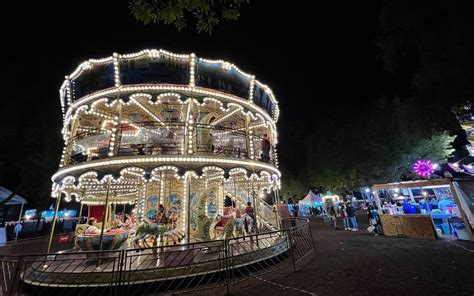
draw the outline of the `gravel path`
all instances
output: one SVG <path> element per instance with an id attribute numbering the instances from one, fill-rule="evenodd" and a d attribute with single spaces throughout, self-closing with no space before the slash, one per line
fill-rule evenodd
<path id="1" fill-rule="evenodd" d="M 311 225 L 317 253 L 310 261 L 295 272 L 284 270 L 240 283 L 230 288 L 231 295 L 273 295 L 371 295 L 463 295 L 474 296 L 474 243 L 468 242 L 438 240 L 436 241 L 378 236 L 370 235 L 365 229 L 368 225 L 364 215 L 360 215 L 359 220 L 362 224 L 359 232 L 336 230 L 326 224 L 319 218 L 312 218 Z M 186 295 L 223 295 L 224 291 L 210 290 Z"/>

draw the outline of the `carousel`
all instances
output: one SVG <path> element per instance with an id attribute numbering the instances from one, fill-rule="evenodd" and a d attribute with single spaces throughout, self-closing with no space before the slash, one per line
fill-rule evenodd
<path id="1" fill-rule="evenodd" d="M 153 49 L 131 54 L 114 54 L 107 58 L 86 60 L 65 80 L 60 89 L 60 98 L 63 115 L 63 129 L 64 147 L 58 171 L 52 177 L 52 195 L 56 200 L 56 213 L 63 202 L 74 201 L 81 203 L 81 214 L 87 206 L 88 219 L 77 225 L 74 244 L 79 251 L 127 249 L 204 242 L 239 236 L 245 233 L 242 226 L 247 220 L 244 208 L 249 201 L 254 210 L 257 229 L 277 230 L 279 223 L 276 214 L 267 203 L 260 198 L 264 192 L 276 191 L 280 186 L 280 175 L 276 148 L 278 143 L 276 124 L 279 114 L 278 104 L 270 88 L 232 64 L 221 60 L 209 60 L 190 54 L 178 54 Z M 53 227 L 48 247 L 48 253 L 51 247 Z"/>

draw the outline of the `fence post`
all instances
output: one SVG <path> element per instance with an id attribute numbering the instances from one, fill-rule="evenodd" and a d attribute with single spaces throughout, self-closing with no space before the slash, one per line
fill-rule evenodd
<path id="1" fill-rule="evenodd" d="M 119 254 L 118 263 L 118 277 L 116 285 L 116 291 L 115 295 L 125 295 L 125 284 L 124 282 L 125 278 L 124 269 L 126 258 L 126 251 L 124 250 L 120 250 Z"/>
<path id="2" fill-rule="evenodd" d="M 312 244 L 313 250 L 314 252 L 315 250 L 314 241 L 311 228 L 309 220 L 308 220 L 306 224 L 307 228 L 308 227 L 310 234 Z"/>
<path id="3" fill-rule="evenodd" d="M 294 252 L 293 245 L 293 238 L 292 229 L 291 227 L 288 231 L 289 242 L 290 254 L 292 259 L 293 271 L 296 271 L 296 265 Z"/>
<path id="4" fill-rule="evenodd" d="M 225 267 L 224 265 L 225 274 L 226 294 L 226 295 L 230 295 L 230 278 L 231 272 L 230 261 L 229 257 L 230 259 L 229 251 L 230 253 L 229 247 L 229 243 L 227 238 L 225 238 L 224 241 L 224 261 Z"/>
<path id="5" fill-rule="evenodd" d="M 19 275 L 21 271 L 21 266 L 23 263 L 23 258 L 24 257 L 20 256 L 13 272 L 13 275 L 9 284 L 9 286 L 6 282 L 6 286 L 8 287 L 7 294 L 8 296 L 15 295 L 15 291 L 18 286 L 17 282 L 19 281 Z"/>

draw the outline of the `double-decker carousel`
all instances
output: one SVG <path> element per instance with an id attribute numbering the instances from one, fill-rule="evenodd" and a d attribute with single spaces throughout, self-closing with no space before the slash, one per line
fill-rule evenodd
<path id="1" fill-rule="evenodd" d="M 62 132 L 65 142 L 58 172 L 53 175 L 52 196 L 56 198 L 56 213 L 61 203 L 74 200 L 81 203 L 81 211 L 87 205 L 88 220 L 76 228 L 75 246 L 82 251 L 139 248 L 201 242 L 243 235 L 243 221 L 247 222 L 244 208 L 249 201 L 255 212 L 255 219 L 259 228 L 276 231 L 279 225 L 276 213 L 259 197 L 262 193 L 276 191 L 280 185 L 280 174 L 276 150 L 277 140 L 276 122 L 279 114 L 278 104 L 270 88 L 226 61 L 201 59 L 192 54 L 177 54 L 153 49 L 131 54 L 118 54 L 102 59 L 92 59 L 82 63 L 71 75 L 67 76 L 60 90 L 60 97 L 64 123 Z M 92 226 L 96 231 L 89 231 Z"/>

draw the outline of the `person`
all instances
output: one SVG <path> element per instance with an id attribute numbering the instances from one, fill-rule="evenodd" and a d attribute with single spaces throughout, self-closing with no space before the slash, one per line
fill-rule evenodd
<path id="1" fill-rule="evenodd" d="M 358 231 L 358 227 L 357 220 L 356 216 L 355 209 L 349 201 L 346 208 L 347 215 L 351 223 L 352 227 L 352 231 Z"/>
<path id="2" fill-rule="evenodd" d="M 432 209 L 438 209 L 438 201 L 436 197 L 432 197 L 432 198 L 429 203 Z"/>
<path id="3" fill-rule="evenodd" d="M 84 232 L 85 235 L 95 235 L 100 234 L 100 230 L 95 226 L 96 221 L 97 221 L 95 217 L 91 217 L 90 219 L 89 217 L 88 225 L 85 231 Z"/>
<path id="4" fill-rule="evenodd" d="M 224 203 L 224 207 L 231 207 L 232 205 L 232 200 L 230 196 L 226 195 L 225 198 Z"/>
<path id="5" fill-rule="evenodd" d="M 299 213 L 299 206 L 298 204 L 294 204 L 293 208 L 294 216 L 294 217 L 298 217 Z"/>
<path id="6" fill-rule="evenodd" d="M 254 214 L 254 210 L 252 206 L 251 207 L 251 202 L 249 202 L 251 201 L 247 202 L 247 205 L 244 210 L 244 213 L 248 215 L 253 219 L 255 219 Z"/>
<path id="7" fill-rule="evenodd" d="M 335 230 L 337 230 L 337 226 L 336 213 L 337 215 L 335 208 L 334 209 L 334 204 L 332 202 L 328 205 L 327 210 L 327 214 L 330 218 L 330 220 L 332 220 L 334 227 Z"/>
<path id="8" fill-rule="evenodd" d="M 378 213 L 375 207 L 371 205 L 369 205 L 367 209 L 367 213 L 369 221 L 369 226 L 374 226 L 374 235 L 377 236 L 380 234 L 382 234 L 380 222 L 380 217 L 379 219 Z"/>
<path id="9" fill-rule="evenodd" d="M 446 196 L 442 196 L 438 203 L 438 209 L 442 212 L 446 213 L 449 207 L 454 207 L 455 205 L 455 203 Z"/>
<path id="10" fill-rule="evenodd" d="M 165 209 L 163 205 L 161 204 L 160 203 L 157 213 L 156 223 L 160 223 L 167 224 L 168 221 L 167 220 Z"/>
<path id="11" fill-rule="evenodd" d="M 14 228 L 15 238 L 15 244 L 17 241 L 18 237 L 22 230 L 23 226 L 23 222 L 20 222 L 16 223 L 16 224 Z"/>
<path id="12" fill-rule="evenodd" d="M 420 209 L 421 213 L 428 214 L 431 212 L 432 208 L 431 206 L 426 200 L 422 199 L 420 201 Z"/>
<path id="13" fill-rule="evenodd" d="M 133 217 L 129 215 L 126 215 L 126 218 L 124 224 L 124 229 L 128 230 L 132 230 L 130 231 L 134 232 L 134 228 L 135 224 L 134 225 Z"/>
<path id="14" fill-rule="evenodd" d="M 317 216 L 321 214 L 320 209 L 320 207 L 314 207 L 314 212 L 316 217 Z"/>
<path id="15" fill-rule="evenodd" d="M 263 134 L 263 138 L 261 142 L 262 159 L 260 159 L 264 162 L 269 162 L 270 158 L 270 147 L 271 145 L 267 134 Z"/>
<path id="16" fill-rule="evenodd" d="M 375 218 L 373 214 L 372 213 L 372 209 L 373 209 L 372 205 L 369 205 L 367 209 L 367 214 L 369 222 L 369 226 L 371 225 L 375 225 Z"/>
<path id="17" fill-rule="evenodd" d="M 251 216 L 251 215 L 244 211 L 243 220 L 243 225 L 246 235 L 250 235 L 254 233 L 255 231 L 255 221 Z M 251 241 L 253 241 L 253 237 L 251 237 Z M 245 241 L 245 236 L 244 239 Z"/>
<path id="18" fill-rule="evenodd" d="M 339 209 L 339 213 L 341 218 L 342 218 L 344 226 L 344 230 L 351 230 L 348 216 L 347 215 L 346 206 L 343 204 L 342 203 Z"/>
<path id="19" fill-rule="evenodd" d="M 124 229 L 125 225 L 119 215 L 116 215 L 113 222 L 113 226 L 112 229 Z"/>

